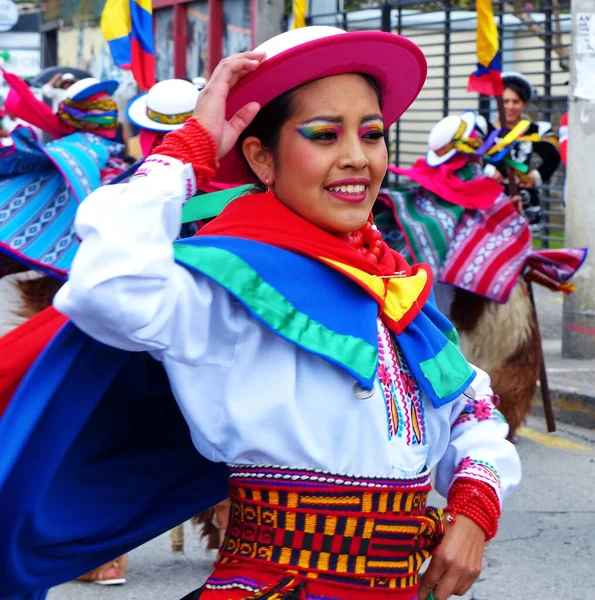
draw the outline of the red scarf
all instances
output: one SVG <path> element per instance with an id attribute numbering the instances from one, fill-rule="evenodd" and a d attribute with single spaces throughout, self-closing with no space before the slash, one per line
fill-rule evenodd
<path id="1" fill-rule="evenodd" d="M 396 333 L 400 333 L 421 311 L 431 291 L 432 283 L 432 271 L 425 265 L 410 267 L 403 257 L 383 243 L 383 253 L 379 262 L 375 264 L 366 259 L 360 252 L 338 236 L 323 230 L 294 212 L 277 199 L 273 194 L 266 193 L 243 196 L 228 204 L 219 216 L 201 229 L 197 236 L 229 236 L 261 242 L 324 262 L 333 261 L 342 265 L 329 265 L 350 278 L 368 292 L 378 303 L 386 323 Z M 411 287 L 406 290 L 400 285 L 406 285 L 409 277 L 416 277 L 420 271 L 424 272 L 425 283 L 411 291 Z M 402 295 L 402 303 L 407 304 L 407 310 L 394 319 L 395 295 Z M 368 275 L 392 278 L 370 281 Z M 366 274 L 363 278 L 349 269 L 354 268 Z"/>
<path id="2" fill-rule="evenodd" d="M 504 191 L 504 187 L 500 184 L 488 177 L 482 177 L 468 181 L 463 181 L 455 173 L 467 164 L 468 158 L 462 155 L 456 155 L 438 167 L 429 167 L 424 159 L 419 158 L 411 169 L 404 169 L 391 166 L 387 168 L 392 172 L 407 177 L 446 201 L 470 210 L 487 210 Z"/>
<path id="3" fill-rule="evenodd" d="M 382 257 L 378 264 L 371 263 L 362 254 L 339 237 L 322 229 L 295 213 L 270 193 L 245 195 L 230 203 L 219 216 L 201 229 L 197 234 L 213 236 L 219 235 L 237 237 L 265 243 L 316 259 L 325 258 L 340 262 L 354 267 L 373 275 L 388 276 L 402 270 L 408 276 L 412 274 L 412 270 L 403 257 L 385 245 Z"/>

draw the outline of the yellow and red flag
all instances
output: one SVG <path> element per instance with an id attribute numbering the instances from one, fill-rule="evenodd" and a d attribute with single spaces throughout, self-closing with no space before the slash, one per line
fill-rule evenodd
<path id="1" fill-rule="evenodd" d="M 467 90 L 490 96 L 501 96 L 503 92 L 503 86 L 501 74 L 501 61 L 499 49 L 498 34 L 493 12 L 492 0 L 476 0 L 477 18 L 477 48 L 478 68 L 470 77 Z"/>

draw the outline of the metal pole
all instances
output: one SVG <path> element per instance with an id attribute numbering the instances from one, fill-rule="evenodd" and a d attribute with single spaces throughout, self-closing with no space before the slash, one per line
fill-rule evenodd
<path id="1" fill-rule="evenodd" d="M 551 7 L 547 7 L 544 11 L 545 22 L 544 25 L 545 62 L 544 85 L 544 91 L 546 98 L 546 108 L 547 120 L 551 122 L 552 116 L 552 101 L 551 99 L 552 87 L 552 12 Z M 544 228 L 540 234 L 542 246 L 542 248 L 550 248 L 550 220 L 551 198 L 549 186 L 541 191 L 541 202 L 545 224 Z"/>
<path id="2" fill-rule="evenodd" d="M 401 120 L 399 119 L 396 124 L 395 149 L 395 159 L 393 164 L 400 167 L 400 156 L 401 134 Z M 403 26 L 402 22 L 403 16 L 403 11 L 400 1 L 397 10 L 397 34 L 402 35 Z M 400 176 L 396 175 L 396 180 L 398 186 L 400 183 Z"/>
<path id="3" fill-rule="evenodd" d="M 577 246 L 589 248 L 590 253 L 585 263 L 572 280 L 577 289 L 573 294 L 564 298 L 562 342 L 562 354 L 564 358 L 587 359 L 595 358 L 595 271 L 593 257 L 595 217 L 595 171 L 592 164 L 595 153 L 595 92 L 592 82 L 593 65 L 595 60 L 595 0 L 572 0 L 572 12 L 571 85 L 570 89 L 566 219 L 565 228 L 566 242 L 569 247 Z"/>
<path id="4" fill-rule="evenodd" d="M 255 44 L 258 45 L 271 38 L 283 32 L 283 17 L 284 7 L 283 3 L 276 0 L 255 0 L 255 20 L 253 24 L 254 32 Z"/>
<path id="5" fill-rule="evenodd" d="M 381 30 L 384 32 L 391 32 L 392 30 L 391 15 L 392 17 L 392 5 L 385 1 L 381 9 Z M 390 132 L 388 128 L 385 133 L 385 139 L 389 153 L 390 158 Z M 385 174 L 382 185 L 383 189 L 384 188 L 388 187 L 388 170 Z"/>
<path id="6" fill-rule="evenodd" d="M 384 32 L 391 32 L 391 21 L 392 7 L 390 3 L 386 2 L 382 5 L 381 14 L 381 30 Z"/>
<path id="7" fill-rule="evenodd" d="M 445 25 L 444 34 L 445 38 L 444 51 L 444 78 L 443 117 L 448 116 L 449 110 L 450 78 L 450 59 L 451 31 L 451 5 L 450 0 L 444 0 L 443 7 L 445 14 Z"/>
<path id="8" fill-rule="evenodd" d="M 531 303 L 534 311 L 537 336 L 541 353 L 540 376 L 540 387 L 544 411 L 548 432 L 552 433 L 556 431 L 556 425 L 550 391 L 546 368 L 543 353 L 541 337 L 537 312 L 532 285 L 532 281 L 526 281 L 528 288 Z"/>

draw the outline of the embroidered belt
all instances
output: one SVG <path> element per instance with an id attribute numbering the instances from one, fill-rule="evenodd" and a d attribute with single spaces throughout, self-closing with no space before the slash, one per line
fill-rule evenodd
<path id="1" fill-rule="evenodd" d="M 309 581 L 313 579 L 345 585 L 397 589 L 416 588 L 418 579 L 418 571 L 443 535 L 441 511 L 425 506 L 431 486 L 428 474 L 405 480 L 334 475 L 320 471 L 267 467 L 234 466 L 230 468 L 230 487 L 231 507 L 227 533 L 216 564 L 222 567 L 231 563 L 248 561 L 253 566 L 261 564 L 285 573 L 301 574 Z"/>

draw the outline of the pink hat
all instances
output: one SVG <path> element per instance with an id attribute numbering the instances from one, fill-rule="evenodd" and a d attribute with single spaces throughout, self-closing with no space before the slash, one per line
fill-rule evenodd
<path id="1" fill-rule="evenodd" d="M 248 102 L 255 101 L 264 106 L 277 97 L 290 90 L 307 82 L 326 77 L 349 73 L 366 73 L 379 82 L 382 97 L 385 126 L 393 124 L 407 109 L 418 95 L 426 78 L 427 66 L 423 53 L 413 42 L 395 34 L 376 31 L 346 32 L 338 28 L 325 26 L 312 26 L 288 31 L 268 40 L 254 50 L 265 52 L 267 58 L 257 70 L 240 80 L 228 97 L 226 114 L 229 119 Z M 217 173 L 217 181 L 236 184 L 255 183 L 255 178 L 247 169 L 239 144 L 222 159 L 220 168 Z"/>

